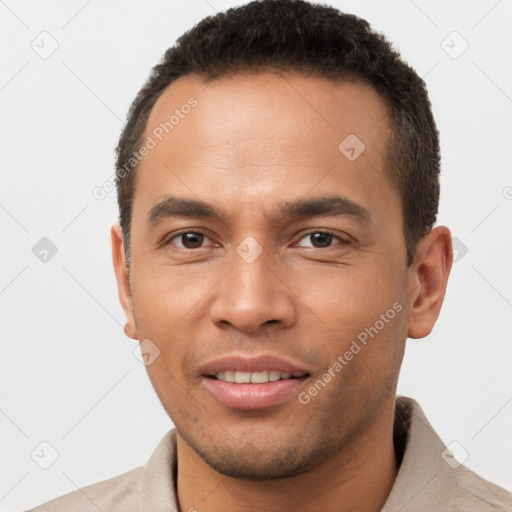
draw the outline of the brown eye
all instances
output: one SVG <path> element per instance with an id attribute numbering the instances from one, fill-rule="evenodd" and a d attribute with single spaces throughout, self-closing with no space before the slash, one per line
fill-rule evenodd
<path id="1" fill-rule="evenodd" d="M 172 244 L 185 249 L 195 249 L 203 247 L 203 243 L 207 237 L 203 233 L 197 232 L 185 232 L 187 233 L 182 233 L 174 237 L 169 240 L 168 244 Z"/>
<path id="2" fill-rule="evenodd" d="M 341 238 L 331 233 L 327 232 L 320 231 L 307 234 L 307 235 L 302 238 L 298 245 L 302 247 L 323 248 L 332 246 L 333 239 L 337 242 L 344 242 Z M 309 240 L 309 244 L 307 243 Z"/>
<path id="3" fill-rule="evenodd" d="M 314 233 L 310 235 L 309 235 L 312 242 L 315 247 L 325 247 L 330 245 L 333 237 L 331 234 L 319 232 L 318 233 Z"/>

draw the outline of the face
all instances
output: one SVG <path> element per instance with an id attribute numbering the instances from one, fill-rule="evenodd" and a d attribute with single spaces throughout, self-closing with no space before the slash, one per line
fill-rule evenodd
<path id="1" fill-rule="evenodd" d="M 370 87 L 360 83 L 342 83 L 290 73 L 226 77 L 206 84 L 194 75 L 178 79 L 162 94 L 151 112 L 145 135 L 156 143 L 139 165 L 132 213 L 130 287 L 122 297 L 133 337 L 157 347 L 161 354 L 146 367 L 153 385 L 182 440 L 212 468 L 226 475 L 255 479 L 286 477 L 308 471 L 345 448 L 378 417 L 384 405 L 392 403 L 407 332 L 411 284 L 406 259 L 400 196 L 386 176 L 385 159 L 389 127 L 384 103 Z M 165 125 L 174 113 L 180 121 Z"/>

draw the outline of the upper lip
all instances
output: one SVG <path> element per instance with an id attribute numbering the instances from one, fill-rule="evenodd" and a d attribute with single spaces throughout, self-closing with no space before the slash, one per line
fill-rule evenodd
<path id="1" fill-rule="evenodd" d="M 308 373 L 306 369 L 298 365 L 279 357 L 270 355 L 246 356 L 240 354 L 236 355 L 227 355 L 208 362 L 201 366 L 201 374 L 211 376 L 221 372 L 232 371 L 258 372 L 263 371 L 279 371 L 282 373 L 297 374 L 299 373 L 304 374 Z"/>

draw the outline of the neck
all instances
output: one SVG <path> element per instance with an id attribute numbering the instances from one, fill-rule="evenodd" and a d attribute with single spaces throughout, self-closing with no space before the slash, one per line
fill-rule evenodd
<path id="1" fill-rule="evenodd" d="M 397 474 L 397 467 L 393 441 L 394 396 L 387 402 L 369 426 L 355 438 L 349 445 L 316 468 L 301 475 L 283 479 L 257 481 L 237 479 L 225 476 L 210 468 L 186 443 L 178 432 L 177 439 L 178 472 L 177 479 L 177 495 L 180 512 L 234 512 L 240 510 L 242 503 L 245 510 L 291 512 L 296 510 L 351 512 L 377 512 L 381 510 L 390 492 Z"/>

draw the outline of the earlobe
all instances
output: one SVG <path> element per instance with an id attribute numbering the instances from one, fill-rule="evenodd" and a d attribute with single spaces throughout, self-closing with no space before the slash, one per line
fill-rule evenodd
<path id="1" fill-rule="evenodd" d="M 134 339 L 138 339 L 138 338 L 136 334 L 132 329 L 131 325 L 127 322 L 124 327 L 124 332 L 127 337 Z"/>
<path id="2" fill-rule="evenodd" d="M 127 320 L 124 329 L 125 335 L 133 339 L 138 339 L 134 319 L 131 287 L 126 264 L 124 247 L 123 243 L 122 228 L 118 223 L 113 225 L 111 229 L 112 251 L 113 264 L 117 282 L 118 292 L 119 299 Z"/>
<path id="3" fill-rule="evenodd" d="M 423 338 L 431 332 L 438 318 L 445 295 L 448 279 L 453 259 L 450 230 L 442 225 L 433 229 L 419 242 L 411 270 L 409 291 L 411 304 L 409 321 L 408 338 Z"/>

